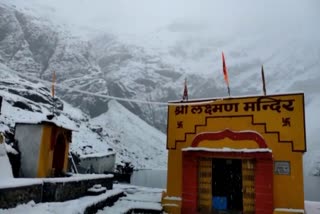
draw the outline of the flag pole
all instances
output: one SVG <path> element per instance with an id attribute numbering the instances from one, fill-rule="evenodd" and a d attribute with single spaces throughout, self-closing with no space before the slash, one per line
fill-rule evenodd
<path id="1" fill-rule="evenodd" d="M 55 88 L 56 74 L 54 69 L 53 73 L 52 82 L 52 90 L 53 104 L 52 113 L 54 117 L 55 114 L 55 106 L 56 108 L 55 103 Z"/>
<path id="2" fill-rule="evenodd" d="M 263 86 L 263 93 L 265 97 L 266 95 L 266 86 L 265 82 L 264 69 L 262 64 L 261 69 L 262 82 Z"/>

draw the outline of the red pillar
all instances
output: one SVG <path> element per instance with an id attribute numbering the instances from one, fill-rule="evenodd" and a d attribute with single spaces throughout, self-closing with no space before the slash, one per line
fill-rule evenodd
<path id="1" fill-rule="evenodd" d="M 257 159 L 255 173 L 255 209 L 256 209 L 255 213 L 260 214 L 272 214 L 273 212 L 273 161 L 270 157 L 270 159 Z"/>
<path id="2" fill-rule="evenodd" d="M 197 161 L 196 156 L 190 153 L 184 153 L 183 156 L 183 161 L 182 188 L 182 213 L 192 214 L 197 213 L 197 197 L 198 193 L 197 170 Z"/>

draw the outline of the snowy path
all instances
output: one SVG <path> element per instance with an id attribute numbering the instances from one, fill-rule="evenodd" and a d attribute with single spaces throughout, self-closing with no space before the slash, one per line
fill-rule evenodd
<path id="1" fill-rule="evenodd" d="M 118 214 L 125 213 L 132 209 L 148 209 L 157 211 L 161 211 L 162 210 L 161 201 L 161 196 L 163 189 L 141 187 L 129 185 L 122 185 L 118 184 L 120 185 L 114 185 L 115 188 L 121 189 L 128 195 L 125 197 L 121 198 L 111 207 L 106 207 L 102 210 L 97 213 L 100 214 L 105 214 L 116 213 Z"/>

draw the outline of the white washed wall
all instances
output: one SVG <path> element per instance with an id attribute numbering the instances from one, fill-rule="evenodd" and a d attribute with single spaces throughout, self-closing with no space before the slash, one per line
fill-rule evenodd
<path id="1" fill-rule="evenodd" d="M 40 146 L 42 135 L 42 126 L 40 125 L 35 125 L 17 124 L 16 127 L 15 134 L 15 138 L 18 142 L 18 146 L 21 153 L 21 159 L 20 176 L 25 177 L 36 177 L 37 175 L 39 155 L 40 150 Z"/>
<path id="2" fill-rule="evenodd" d="M 105 171 L 109 171 L 109 172 L 114 170 L 115 160 L 115 154 L 111 154 L 107 156 L 97 157 L 84 157 L 86 158 L 81 157 L 80 160 L 80 166 L 86 170 L 84 171 L 90 171 L 91 167 L 93 168 L 93 172 L 96 173 L 104 173 Z"/>

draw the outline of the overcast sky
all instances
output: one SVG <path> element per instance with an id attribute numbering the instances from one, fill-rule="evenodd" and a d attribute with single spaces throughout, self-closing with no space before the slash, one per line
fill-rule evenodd
<path id="1" fill-rule="evenodd" d="M 42 5 L 41 9 L 44 14 L 48 13 L 47 8 L 54 8 L 54 15 L 65 22 L 79 26 L 85 26 L 94 27 L 99 29 L 121 33 L 128 33 L 137 34 L 151 32 L 167 27 L 171 24 L 171 30 L 175 29 L 182 31 L 190 30 L 199 31 L 224 32 L 229 33 L 265 31 L 306 31 L 311 34 L 318 33 L 318 20 L 320 20 L 320 1 L 316 0 L 270 0 L 266 1 L 246 0 L 223 0 L 219 1 L 213 0 L 148 0 L 13 0 L 20 4 L 32 7 Z M 47 5 L 46 10 L 42 7 Z"/>

